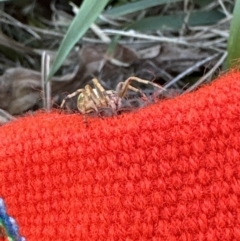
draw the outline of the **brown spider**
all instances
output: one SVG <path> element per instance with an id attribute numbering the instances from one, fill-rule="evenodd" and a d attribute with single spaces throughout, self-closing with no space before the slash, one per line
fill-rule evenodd
<path id="1" fill-rule="evenodd" d="M 94 87 L 93 89 L 90 85 L 86 85 L 85 88 L 77 90 L 71 94 L 67 95 L 63 100 L 60 106 L 62 109 L 67 99 L 71 98 L 79 94 L 77 101 L 77 107 L 80 112 L 84 115 L 93 112 L 99 113 L 99 110 L 103 108 L 110 108 L 113 114 L 116 114 L 118 110 L 120 110 L 122 106 L 122 100 L 126 94 L 128 89 L 141 94 L 145 98 L 147 99 L 146 95 L 140 90 L 130 85 L 131 81 L 136 81 L 140 83 L 150 84 L 158 88 L 163 89 L 161 86 L 150 81 L 138 78 L 139 77 L 131 77 L 126 80 L 127 81 L 121 82 L 117 85 L 116 90 L 105 90 L 96 77 L 92 80 Z"/>

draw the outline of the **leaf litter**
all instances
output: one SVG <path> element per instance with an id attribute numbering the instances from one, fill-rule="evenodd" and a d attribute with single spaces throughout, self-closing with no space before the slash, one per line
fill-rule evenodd
<path id="1" fill-rule="evenodd" d="M 93 77 L 98 78 L 105 89 L 115 89 L 118 82 L 123 81 L 130 76 L 135 76 L 145 79 L 152 80 L 166 88 L 166 92 L 161 94 L 161 98 L 168 98 L 197 88 L 204 82 L 209 81 L 220 73 L 223 64 L 226 57 L 226 49 L 231 15 L 229 9 L 232 5 L 221 0 L 217 0 L 205 5 L 191 4 L 187 7 L 179 3 L 161 6 L 119 17 L 104 15 L 100 17 L 101 21 L 84 36 L 70 54 L 59 72 L 51 80 L 51 108 L 58 108 L 65 96 L 90 83 Z M 0 33 L 0 44 L 4 50 L 11 50 L 13 55 L 0 54 L 0 96 L 0 125 L 28 112 L 32 112 L 45 107 L 43 99 L 41 64 L 41 56 L 44 51 L 53 56 L 73 16 L 69 10 L 65 11 L 65 5 L 58 4 L 52 4 L 52 19 L 47 19 L 42 15 L 34 14 L 35 25 L 19 21 L 16 16 L 10 18 L 9 12 L 16 11 L 14 6 L 10 4 L 8 9 L 4 9 L 1 19 L 2 29 Z M 167 27 L 150 31 L 123 30 L 124 24 L 143 19 L 147 16 L 163 14 L 174 17 L 175 13 L 182 12 L 199 11 L 199 7 L 203 11 L 210 11 L 215 8 L 225 16 L 210 25 L 201 25 L 201 20 L 193 26 L 189 25 L 186 18 L 180 30 Z M 125 107 L 136 108 L 145 104 L 131 92 L 125 102 Z M 109 41 L 116 35 L 121 36 L 113 52 L 109 55 Z M 135 85 L 140 88 L 149 96 L 155 91 L 148 86 L 142 85 Z M 76 97 L 66 103 L 69 110 L 76 110 Z M 19 35 L 11 34 L 17 30 Z M 25 12 L 26 17 L 30 15 Z"/>

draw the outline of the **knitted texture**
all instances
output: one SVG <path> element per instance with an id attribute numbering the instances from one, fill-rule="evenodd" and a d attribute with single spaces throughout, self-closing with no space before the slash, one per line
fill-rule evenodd
<path id="1" fill-rule="evenodd" d="M 240 73 L 232 71 L 211 84 L 202 88 L 195 92 L 154 104 L 142 109 L 110 118 L 88 118 L 88 127 L 80 114 L 39 113 L 35 116 L 27 116 L 0 128 L 0 195 L 4 200 L 9 212 L 18 223 L 21 234 L 29 241 L 95 241 L 176 240 L 240 240 Z"/>

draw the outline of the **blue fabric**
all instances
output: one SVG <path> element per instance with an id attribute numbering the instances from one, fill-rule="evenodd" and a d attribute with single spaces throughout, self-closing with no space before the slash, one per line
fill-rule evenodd
<path id="1" fill-rule="evenodd" d="M 9 240 L 18 241 L 25 241 L 25 238 L 21 237 L 19 233 L 18 227 L 15 221 L 12 217 L 7 214 L 6 207 L 4 203 L 3 199 L 0 198 L 0 228 L 4 230 L 4 232 L 7 236 L 3 238 L 8 238 Z M 4 235 L 2 234 L 0 234 L 0 235 Z"/>

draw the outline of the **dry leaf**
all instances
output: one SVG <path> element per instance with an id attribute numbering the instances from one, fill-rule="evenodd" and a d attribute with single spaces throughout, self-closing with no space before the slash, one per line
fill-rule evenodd
<path id="1" fill-rule="evenodd" d="M 0 78 L 0 108 L 1 108 L 14 115 L 23 113 L 28 110 L 33 108 L 37 104 L 41 103 L 41 73 L 31 70 L 23 68 L 11 68 L 6 71 Z M 76 75 L 76 68 L 73 73 L 69 74 L 59 77 L 54 77 L 52 80 L 52 84 L 53 96 L 61 93 L 64 88 L 68 89 L 67 86 L 73 79 Z"/>
<path id="2" fill-rule="evenodd" d="M 14 117 L 7 112 L 2 109 L 0 109 L 0 125 L 2 125 L 10 121 L 16 119 Z"/>
<path id="3" fill-rule="evenodd" d="M 138 57 L 141 59 L 151 59 L 157 57 L 159 55 L 161 47 L 160 45 L 156 45 L 156 46 L 149 47 L 144 49 L 138 50 Z"/>

